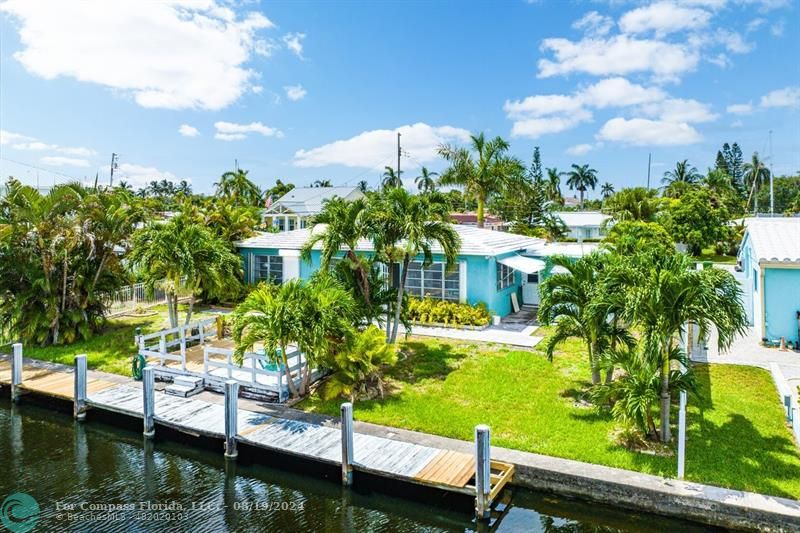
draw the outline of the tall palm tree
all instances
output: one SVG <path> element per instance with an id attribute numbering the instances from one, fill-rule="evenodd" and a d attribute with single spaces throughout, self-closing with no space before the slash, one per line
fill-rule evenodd
<path id="1" fill-rule="evenodd" d="M 565 256 L 556 256 L 552 258 L 553 265 L 564 268 L 566 272 L 553 274 L 541 284 L 541 299 L 538 314 L 544 324 L 555 323 L 555 332 L 548 339 L 545 347 L 548 358 L 552 359 L 555 348 L 570 337 L 580 337 L 586 345 L 591 371 L 592 383 L 597 386 L 601 380 L 599 360 L 604 350 L 619 342 L 630 345 L 632 340 L 628 332 L 619 326 L 610 317 L 619 311 L 610 305 L 598 306 L 594 304 L 603 292 L 602 276 L 610 258 L 604 254 L 594 253 L 575 261 Z"/>
<path id="2" fill-rule="evenodd" d="M 677 183 L 695 184 L 702 179 L 702 175 L 698 172 L 697 168 L 689 164 L 688 160 L 677 161 L 675 169 L 665 172 L 662 182 L 668 186 Z"/>
<path id="3" fill-rule="evenodd" d="M 613 195 L 615 191 L 613 185 L 608 182 L 605 182 L 601 187 L 601 193 L 602 197 L 604 200 L 608 198 L 612 195 Z"/>
<path id="4" fill-rule="evenodd" d="M 389 342 L 395 342 L 397 337 L 404 293 L 410 263 L 422 255 L 424 267 L 433 262 L 433 248 L 440 248 L 445 260 L 446 268 L 451 268 L 455 265 L 461 241 L 450 222 L 448 205 L 437 192 L 426 195 L 412 195 L 403 188 L 394 188 L 386 191 L 383 196 L 373 201 L 369 218 L 369 233 L 375 243 L 375 250 L 391 250 L 394 259 L 398 260 L 402 266 L 394 309 L 393 327 L 388 338 Z"/>
<path id="5" fill-rule="evenodd" d="M 258 186 L 249 179 L 247 170 L 239 169 L 235 171 L 225 172 L 218 183 L 215 183 L 217 196 L 223 196 L 232 199 L 236 204 L 256 206 L 260 205 L 261 201 L 261 192 Z"/>
<path id="6" fill-rule="evenodd" d="M 580 193 L 580 206 L 582 210 L 584 206 L 584 195 L 590 186 L 594 190 L 598 181 L 596 169 L 590 168 L 588 164 L 583 165 L 571 164 L 572 169 L 566 173 L 567 179 L 566 183 L 570 188 L 570 190 L 578 190 Z"/>
<path id="7" fill-rule="evenodd" d="M 231 250 L 229 243 L 217 237 L 206 227 L 179 215 L 164 223 L 152 223 L 134 233 L 129 261 L 134 268 L 138 269 L 145 282 L 151 289 L 157 285 L 161 285 L 168 297 L 168 311 L 171 327 L 178 327 L 178 296 L 183 289 L 189 292 L 190 300 L 185 323 L 190 323 L 195 297 L 199 293 L 218 294 L 239 283 L 241 272 L 241 258 Z"/>
<path id="8" fill-rule="evenodd" d="M 382 176 L 382 186 L 384 189 L 393 188 L 399 188 L 403 187 L 403 184 L 401 176 L 404 171 L 397 172 L 394 168 L 389 166 L 385 166 L 385 170 Z"/>
<path id="9" fill-rule="evenodd" d="M 369 190 L 369 185 L 367 181 L 365 180 L 360 180 L 358 183 L 357 187 L 360 192 L 365 193 Z"/>
<path id="10" fill-rule="evenodd" d="M 313 187 L 319 188 L 324 187 L 333 187 L 332 182 L 328 179 L 320 179 L 322 180 L 317 180 L 313 183 Z"/>
<path id="11" fill-rule="evenodd" d="M 551 168 L 546 168 L 547 176 L 546 191 L 548 200 L 561 204 L 563 199 L 560 188 L 560 178 L 561 174 L 556 167 Z"/>
<path id="12" fill-rule="evenodd" d="M 754 152 L 750 162 L 745 163 L 743 167 L 745 184 L 750 191 L 745 209 L 746 210 L 752 197 L 754 201 L 754 213 L 758 214 L 758 196 L 757 196 L 759 185 L 769 180 L 770 172 L 764 163 L 760 158 L 758 152 Z"/>
<path id="13" fill-rule="evenodd" d="M 512 177 L 524 174 L 525 170 L 524 165 L 516 158 L 508 156 L 509 143 L 500 137 L 487 140 L 484 133 L 470 136 L 470 149 L 443 145 L 438 148 L 439 155 L 449 162 L 450 166 L 440 177 L 439 182 L 443 185 L 454 185 L 463 187 L 465 194 L 477 202 L 477 227 L 484 228 L 485 205 L 490 196 L 503 190 L 506 182 Z"/>
<path id="14" fill-rule="evenodd" d="M 424 193 L 431 192 L 435 191 L 436 185 L 434 178 L 440 174 L 434 172 L 430 172 L 424 165 L 421 169 L 421 174 L 416 178 L 415 182 L 419 190 Z"/>
<path id="15" fill-rule="evenodd" d="M 699 326 L 701 339 L 705 337 L 712 326 L 717 329 L 719 350 L 727 348 L 736 336 L 745 333 L 747 321 L 742 304 L 742 292 L 737 280 L 725 270 L 714 268 L 696 270 L 691 259 L 685 254 L 661 254 L 653 252 L 639 254 L 630 258 L 630 268 L 616 269 L 609 276 L 605 294 L 618 302 L 620 318 L 641 331 L 644 352 L 657 358 L 657 365 L 660 369 L 661 393 L 660 434 L 662 442 L 671 440 L 670 427 L 670 407 L 671 403 L 670 380 L 672 355 L 688 322 Z"/>

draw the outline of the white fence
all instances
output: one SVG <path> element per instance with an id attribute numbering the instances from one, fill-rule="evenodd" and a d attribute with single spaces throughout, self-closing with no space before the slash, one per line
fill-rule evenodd
<path id="1" fill-rule="evenodd" d="M 146 308 L 166 304 L 167 300 L 167 294 L 163 289 L 156 287 L 150 294 L 145 284 L 140 282 L 135 284 L 126 286 L 116 291 L 112 294 L 107 295 L 107 308 L 106 315 L 111 316 L 133 311 L 138 307 Z M 186 278 L 182 278 L 181 284 L 186 283 Z"/>
<path id="2" fill-rule="evenodd" d="M 786 380 L 782 371 L 779 365 L 775 363 L 770 363 L 770 368 L 772 376 L 778 390 L 779 396 L 785 410 L 787 421 L 790 424 L 792 432 L 797 443 L 800 444 L 800 407 L 796 398 L 791 389 L 792 385 Z"/>
<path id="3" fill-rule="evenodd" d="M 202 345 L 209 337 L 218 336 L 218 325 L 217 318 L 209 318 L 186 325 L 179 326 L 175 328 L 168 329 L 145 335 L 139 335 L 136 341 L 139 347 L 139 353 L 144 356 L 158 358 L 162 367 L 165 361 L 172 361 L 181 363 L 181 370 L 186 371 L 186 351 L 187 343 L 197 341 Z M 171 347 L 180 346 L 180 355 L 169 353 Z M 156 343 L 147 344 L 154 339 L 159 339 Z"/>

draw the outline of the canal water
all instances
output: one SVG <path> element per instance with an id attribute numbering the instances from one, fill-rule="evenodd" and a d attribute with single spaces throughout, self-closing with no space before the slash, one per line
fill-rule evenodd
<path id="1" fill-rule="evenodd" d="M 82 531 L 162 531 L 221 532 L 228 531 L 323 532 L 470 531 L 477 529 L 467 509 L 432 496 L 427 502 L 417 502 L 378 490 L 356 491 L 342 489 L 335 478 L 326 479 L 247 461 L 226 462 L 219 453 L 169 439 L 146 442 L 137 431 L 95 420 L 79 425 L 66 414 L 29 404 L 11 405 L 6 398 L 0 400 L 0 498 L 3 502 L 0 531 Z M 635 531 L 703 531 L 698 525 L 514 489 L 508 509 L 494 525 L 494 532 L 532 531 L 596 532 Z"/>

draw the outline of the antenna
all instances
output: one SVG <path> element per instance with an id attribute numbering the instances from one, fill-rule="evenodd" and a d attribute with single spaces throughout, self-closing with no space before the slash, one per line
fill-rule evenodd
<path id="1" fill-rule="evenodd" d="M 400 178 L 400 171 L 401 173 L 400 166 L 400 162 L 402 153 L 401 144 L 401 134 L 399 131 L 397 134 L 397 175 L 399 180 Z"/>
<path id="2" fill-rule="evenodd" d="M 648 153 L 648 159 L 647 180 L 647 188 L 649 191 L 650 187 L 651 169 L 651 153 Z"/>
<path id="3" fill-rule="evenodd" d="M 773 166 L 772 132 L 770 128 L 769 132 L 770 168 L 770 216 L 774 216 L 774 185 L 773 181 L 774 177 Z"/>
<path id="4" fill-rule="evenodd" d="M 110 176 L 109 187 L 113 187 L 113 180 L 114 172 L 118 167 L 118 154 L 114 153 L 112 153 L 112 155 L 110 167 Z"/>

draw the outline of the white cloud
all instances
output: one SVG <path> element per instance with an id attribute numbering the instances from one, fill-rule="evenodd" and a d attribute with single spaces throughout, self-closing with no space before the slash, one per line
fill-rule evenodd
<path id="1" fill-rule="evenodd" d="M 640 110 L 645 114 L 652 117 L 656 117 L 662 121 L 676 123 L 696 123 L 709 122 L 717 119 L 718 115 L 714 113 L 710 110 L 710 106 L 693 99 L 689 99 L 669 98 L 660 102 L 641 106 Z"/>
<path id="2" fill-rule="evenodd" d="M 439 145 L 449 143 L 466 143 L 470 135 L 467 130 L 450 126 L 435 127 L 424 123 L 417 123 L 412 125 L 405 125 L 395 129 L 382 129 L 365 131 L 351 138 L 337 141 L 307 150 L 299 150 L 295 153 L 294 165 L 300 167 L 319 167 L 334 165 L 373 169 L 380 169 L 396 160 L 396 152 L 397 132 L 401 133 L 403 151 L 410 153 L 411 158 L 405 161 L 405 168 L 415 168 L 420 164 L 426 164 L 440 159 L 436 151 Z"/>
<path id="3" fill-rule="evenodd" d="M 562 132 L 572 128 L 583 122 L 591 120 L 592 115 L 589 111 L 582 110 L 582 111 L 563 116 L 555 116 L 540 118 L 531 118 L 515 121 L 512 127 L 511 135 L 517 137 L 521 136 L 535 139 L 542 135 Z"/>
<path id="4" fill-rule="evenodd" d="M 215 139 L 227 141 L 242 140 L 246 138 L 248 133 L 257 133 L 267 137 L 283 137 L 283 133 L 278 129 L 267 126 L 260 122 L 253 122 L 249 124 L 240 124 L 222 121 L 219 121 L 214 124 L 216 130 Z"/>
<path id="5" fill-rule="evenodd" d="M 707 61 L 720 67 L 721 68 L 726 68 L 732 65 L 732 61 L 730 59 L 725 53 L 720 53 L 715 56 L 710 57 L 706 58 Z"/>
<path id="6" fill-rule="evenodd" d="M 544 39 L 541 48 L 543 52 L 553 52 L 554 59 L 540 59 L 538 63 L 539 71 L 538 76 L 543 78 L 580 72 L 597 76 L 616 75 L 623 75 L 636 72 L 650 72 L 659 80 L 675 80 L 682 74 L 695 69 L 701 57 L 696 49 L 687 45 L 647 39 L 638 39 L 623 35 L 617 35 L 605 39 L 586 38 L 580 41 L 572 41 L 562 38 Z"/>
<path id="7" fill-rule="evenodd" d="M 61 146 L 40 141 L 33 137 L 0 129 L 0 144 L 4 145 L 9 144 L 16 150 L 32 151 L 54 151 L 61 154 L 88 157 L 95 154 L 95 151 L 84 147 L 75 147 Z"/>
<path id="8" fill-rule="evenodd" d="M 760 105 L 767 108 L 776 107 L 781 107 L 796 108 L 800 107 L 800 86 L 788 87 L 781 89 L 772 91 L 761 98 Z"/>
<path id="9" fill-rule="evenodd" d="M 244 66 L 257 47 L 256 33 L 260 30 L 273 27 L 273 23 L 261 13 L 249 12 L 239 17 L 213 0 L 191 2 L 184 0 L 165 0 L 157 2 L 80 2 L 8 0 L 0 8 L 18 20 L 22 50 L 13 55 L 30 73 L 46 79 L 67 77 L 104 86 L 131 96 L 142 107 L 178 109 L 188 108 L 221 109 L 235 101 L 247 90 L 256 74 Z"/>
<path id="10" fill-rule="evenodd" d="M 51 166 L 55 166 L 90 167 L 90 162 L 85 159 L 72 158 L 60 156 L 45 156 L 40 159 L 40 163 Z"/>
<path id="11" fill-rule="evenodd" d="M 186 124 L 182 124 L 179 128 L 180 135 L 187 137 L 195 137 L 201 135 L 198 129 L 190 125 Z"/>
<path id="12" fill-rule="evenodd" d="M 601 15 L 596 11 L 589 11 L 581 18 L 574 22 L 571 26 L 575 29 L 583 31 L 588 35 L 601 36 L 608 34 L 614 25 L 613 19 L 607 16 Z"/>
<path id="13" fill-rule="evenodd" d="M 31 141 L 35 141 L 35 139 L 31 137 L 21 134 L 12 132 L 5 130 L 0 130 L 0 145 L 3 145 L 15 143 L 21 143 Z"/>
<path id="14" fill-rule="evenodd" d="M 711 13 L 703 9 L 684 7 L 669 1 L 661 1 L 645 6 L 634 9 L 624 14 L 619 21 L 620 28 L 625 33 L 635 34 L 652 31 L 659 37 L 678 31 L 695 30 L 706 27 L 710 21 Z"/>
<path id="15" fill-rule="evenodd" d="M 298 101 L 302 99 L 306 96 L 307 92 L 302 86 L 303 85 L 298 84 L 293 86 L 283 86 L 288 99 L 294 101 Z"/>
<path id="16" fill-rule="evenodd" d="M 617 77 L 602 80 L 584 89 L 579 93 L 581 100 L 587 104 L 598 108 L 615 107 L 621 107 L 657 101 L 667 97 L 661 89 L 653 87 L 648 88 L 629 82 L 626 78 Z"/>
<path id="17" fill-rule="evenodd" d="M 754 45 L 745 41 L 743 37 L 738 33 L 720 28 L 715 32 L 714 37 L 715 42 L 724 45 L 727 51 L 738 54 L 742 54 L 747 53 L 753 50 Z"/>
<path id="18" fill-rule="evenodd" d="M 303 57 L 303 41 L 306 36 L 304 33 L 289 33 L 283 36 L 283 41 L 288 50 L 289 50 L 293 53 L 298 57 L 302 59 Z"/>
<path id="19" fill-rule="evenodd" d="M 596 136 L 597 140 L 620 142 L 626 144 L 643 146 L 648 145 L 660 146 L 692 144 L 701 141 L 701 135 L 687 123 L 679 123 L 639 118 L 628 119 L 617 117 L 606 122 Z"/>
<path id="20" fill-rule="evenodd" d="M 591 144 L 582 143 L 584 144 L 578 144 L 570 147 L 565 150 L 565 154 L 575 156 L 584 155 L 589 152 L 593 150 L 595 146 Z"/>
<path id="21" fill-rule="evenodd" d="M 785 21 L 781 19 L 775 23 L 770 27 L 770 32 L 773 36 L 778 37 L 783 36 L 785 28 Z"/>
<path id="22" fill-rule="evenodd" d="M 174 182 L 179 181 L 177 177 L 170 172 L 159 170 L 158 168 L 128 163 L 121 163 L 115 173 L 115 180 L 123 180 L 137 188 L 145 185 L 155 180 L 159 181 L 163 179 Z"/>
<path id="23" fill-rule="evenodd" d="M 743 121 L 741 120 L 736 120 L 730 124 L 730 127 L 733 128 L 739 128 L 743 126 Z"/>
<path id="24" fill-rule="evenodd" d="M 763 18 L 759 17 L 754 19 L 747 23 L 746 30 L 749 33 L 757 30 L 767 22 L 767 20 Z"/>
<path id="25" fill-rule="evenodd" d="M 742 115 L 747 115 L 752 113 L 753 107 L 751 103 L 746 103 L 742 104 L 734 104 L 727 106 L 726 111 L 731 114 Z"/>

